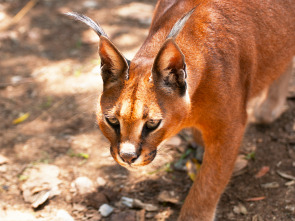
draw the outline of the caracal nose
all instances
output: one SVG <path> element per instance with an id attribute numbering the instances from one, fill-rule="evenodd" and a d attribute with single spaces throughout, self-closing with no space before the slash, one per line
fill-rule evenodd
<path id="1" fill-rule="evenodd" d="M 140 154 L 138 152 L 136 148 L 133 144 L 126 142 L 121 144 L 120 147 L 119 155 L 123 161 L 129 164 L 131 164 L 135 162 L 138 158 Z"/>
<path id="2" fill-rule="evenodd" d="M 135 153 L 128 153 L 122 152 L 124 153 L 120 153 L 120 156 L 123 161 L 129 164 L 130 164 L 134 163 L 139 156 L 139 155 L 134 152 Z"/>

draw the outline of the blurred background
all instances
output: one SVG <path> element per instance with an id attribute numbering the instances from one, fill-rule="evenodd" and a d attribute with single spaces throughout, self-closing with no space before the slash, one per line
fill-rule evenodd
<path id="1" fill-rule="evenodd" d="M 159 154 L 159 159 L 151 167 L 135 172 L 128 171 L 116 164 L 110 155 L 107 141 L 96 125 L 95 112 L 97 97 L 102 91 L 100 72 L 100 61 L 97 51 L 99 37 L 85 25 L 65 17 L 63 13 L 71 11 L 82 13 L 99 22 L 112 41 L 127 58 L 131 59 L 147 36 L 156 0 L 142 0 L 138 1 L 118 0 L 0 0 L 0 221 L 69 220 L 125 220 L 129 221 L 158 220 L 176 220 L 184 199 L 188 192 L 201 161 L 198 153 L 188 131 L 184 131 L 170 140 Z M 280 119 L 269 126 L 250 126 L 243 142 L 238 169 L 221 200 L 217 216 L 221 220 L 295 220 L 295 83 L 293 75 L 288 100 L 288 110 Z"/>

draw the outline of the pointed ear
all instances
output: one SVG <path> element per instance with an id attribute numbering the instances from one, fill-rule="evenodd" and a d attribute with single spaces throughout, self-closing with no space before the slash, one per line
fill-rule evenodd
<path id="1" fill-rule="evenodd" d="M 104 89 L 109 87 L 118 83 L 122 83 L 127 79 L 128 75 L 128 65 L 127 61 L 124 57 L 113 44 L 109 39 L 103 36 L 100 36 L 99 53 L 99 54 L 101 58 L 101 72 L 104 85 Z"/>
<path id="2" fill-rule="evenodd" d="M 152 70 L 152 75 L 155 86 L 169 94 L 173 93 L 177 93 L 182 96 L 186 93 L 186 70 L 185 59 L 180 49 L 172 38 L 166 40 L 157 55 L 154 62 Z"/>

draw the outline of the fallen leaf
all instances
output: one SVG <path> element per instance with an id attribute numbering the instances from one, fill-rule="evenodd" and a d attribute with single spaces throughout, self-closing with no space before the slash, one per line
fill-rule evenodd
<path id="1" fill-rule="evenodd" d="M 255 178 L 260 178 L 264 176 L 267 172 L 269 172 L 270 169 L 269 166 L 263 166 L 255 176 Z"/>
<path id="2" fill-rule="evenodd" d="M 24 114 L 23 114 L 19 117 L 15 119 L 14 119 L 12 123 L 14 124 L 18 124 L 23 122 L 28 119 L 28 118 L 30 115 L 30 113 L 26 113 Z"/>
<path id="3" fill-rule="evenodd" d="M 251 202 L 255 201 L 259 201 L 264 199 L 267 197 L 264 196 L 260 196 L 262 197 L 255 197 L 246 199 L 244 200 L 250 202 L 251 200 Z"/>

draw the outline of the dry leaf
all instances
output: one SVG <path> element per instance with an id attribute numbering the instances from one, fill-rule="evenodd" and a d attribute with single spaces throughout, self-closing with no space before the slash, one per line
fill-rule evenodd
<path id="1" fill-rule="evenodd" d="M 14 124 L 18 124 L 23 122 L 28 119 L 28 118 L 30 115 L 30 113 L 26 113 L 24 114 L 23 114 L 19 117 L 15 119 L 14 119 L 12 123 Z"/>
<path id="2" fill-rule="evenodd" d="M 264 176 L 267 172 L 269 172 L 270 169 L 269 166 L 263 166 L 255 176 L 255 178 L 260 178 Z"/>

